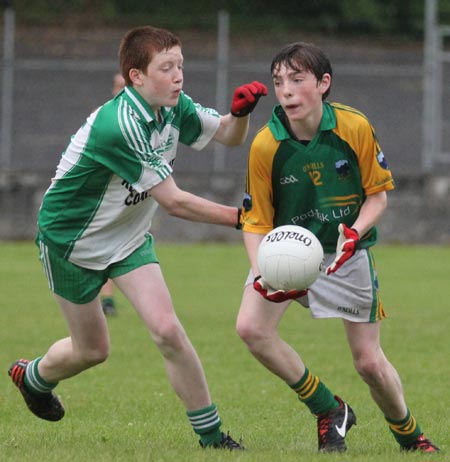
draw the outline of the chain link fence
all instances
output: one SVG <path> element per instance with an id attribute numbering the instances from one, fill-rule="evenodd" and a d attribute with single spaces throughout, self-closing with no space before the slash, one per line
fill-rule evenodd
<path id="1" fill-rule="evenodd" d="M 272 57 L 281 46 L 296 40 L 313 41 L 324 49 L 333 63 L 334 75 L 330 99 L 359 109 L 371 120 L 394 175 L 402 189 L 393 193 L 395 213 L 402 212 L 407 223 L 408 197 L 419 196 L 414 207 L 430 211 L 441 203 L 424 205 L 420 198 L 426 196 L 432 201 L 450 192 L 444 179 L 450 177 L 450 163 L 436 163 L 434 173 L 441 179 L 437 186 L 428 182 L 422 156 L 423 137 L 423 49 L 421 43 L 403 43 L 397 44 L 354 39 L 337 41 L 333 38 L 304 36 L 300 30 L 296 36 L 260 37 L 252 40 L 243 34 L 230 37 L 225 80 L 218 74 L 217 37 L 213 32 L 207 36 L 190 32 L 181 36 L 185 58 L 185 92 L 204 106 L 217 107 L 219 90 L 225 90 L 224 101 L 230 101 L 234 87 L 246 81 L 259 80 L 272 87 L 269 69 Z M 34 234 L 35 218 L 41 197 L 70 138 L 92 110 L 111 97 L 112 75 L 117 71 L 117 52 L 119 41 L 125 30 L 110 29 L 85 31 L 35 28 L 15 31 L 12 95 L 3 95 L 2 99 L 11 97 L 10 122 L 11 126 L 10 153 L 2 152 L 0 178 L 0 209 L 3 218 L 0 224 L 0 238 L 31 238 Z M 250 137 L 245 145 L 225 150 L 219 163 L 213 142 L 201 153 L 181 146 L 178 153 L 174 176 L 179 185 L 203 196 L 234 205 L 240 203 L 244 185 L 248 149 L 253 135 L 268 119 L 276 99 L 272 91 L 261 100 L 251 119 Z M 168 239 L 236 239 L 237 235 L 207 225 L 178 223 L 161 234 Z M 449 150 L 450 126 L 443 124 L 442 140 L 445 148 Z M 450 87 L 447 83 L 443 88 L 442 101 L 450 101 Z M 155 229 L 167 227 L 168 219 L 161 215 L 160 224 L 155 223 Z M 443 76 L 448 84 L 449 65 L 445 62 L 442 67 Z M 439 209 L 438 215 L 448 220 L 448 209 Z M 448 233 L 436 238 L 440 243 L 449 240 Z M 8 64 L 3 51 L 3 75 Z M 421 236 L 411 236 L 410 241 L 419 241 Z M 389 240 L 391 225 L 385 224 Z M 400 219 L 393 215 L 394 224 Z M 443 111 L 450 110 L 446 104 Z"/>

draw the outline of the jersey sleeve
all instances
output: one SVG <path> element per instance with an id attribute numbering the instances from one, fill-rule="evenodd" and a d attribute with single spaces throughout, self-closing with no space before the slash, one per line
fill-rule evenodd
<path id="1" fill-rule="evenodd" d="M 196 150 L 201 150 L 209 143 L 219 128 L 220 122 L 220 115 L 216 110 L 204 107 L 199 104 L 194 102 L 188 95 L 181 93 L 178 108 L 181 117 L 180 130 L 180 142 L 187 145 Z"/>
<path id="2" fill-rule="evenodd" d="M 94 159 L 100 162 L 131 185 L 138 192 L 143 192 L 155 186 L 172 174 L 172 169 L 167 160 L 152 144 L 152 136 L 148 128 L 140 122 L 131 108 L 122 99 L 115 109 L 101 110 L 94 121 L 93 126 L 95 145 L 91 151 L 94 155 Z"/>
<path id="3" fill-rule="evenodd" d="M 370 195 L 382 191 L 386 191 L 394 189 L 394 181 L 383 152 L 376 137 L 374 129 L 366 117 L 357 111 L 354 110 L 350 111 L 339 111 L 337 130 L 340 137 L 348 143 L 357 157 L 361 176 L 361 180 L 362 186 L 366 195 Z"/>
<path id="4" fill-rule="evenodd" d="M 244 231 L 260 234 L 265 234 L 273 228 L 273 219 L 274 215 L 272 177 L 272 170 L 273 160 L 279 144 L 273 137 L 267 125 L 257 134 L 250 148 L 246 181 L 246 191 L 249 201 L 249 206 L 243 209 L 243 223 L 242 227 Z"/>
<path id="5" fill-rule="evenodd" d="M 370 127 L 372 135 L 370 139 L 374 141 L 369 143 L 369 147 L 367 150 L 367 160 L 361 157 L 360 168 L 363 188 L 367 196 L 382 191 L 386 191 L 394 189 L 394 181 L 383 152 L 376 138 L 372 127 Z"/>

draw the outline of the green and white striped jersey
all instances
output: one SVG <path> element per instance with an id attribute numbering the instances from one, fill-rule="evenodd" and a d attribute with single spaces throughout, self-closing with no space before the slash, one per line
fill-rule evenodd
<path id="1" fill-rule="evenodd" d="M 161 108 L 161 121 L 157 120 L 151 108 L 133 87 L 126 87 L 123 91 L 92 113 L 74 136 L 62 156 L 51 184 L 43 198 L 38 217 L 38 234 L 45 244 L 73 263 L 88 269 L 101 270 L 110 264 L 124 259 L 143 243 L 158 205 L 147 191 L 172 174 L 178 141 L 200 151 L 212 138 L 220 125 L 220 116 L 215 110 L 204 108 L 182 92 L 177 106 Z"/>

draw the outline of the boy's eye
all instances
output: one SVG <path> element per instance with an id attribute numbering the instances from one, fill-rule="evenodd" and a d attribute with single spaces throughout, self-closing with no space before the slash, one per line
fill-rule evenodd
<path id="1" fill-rule="evenodd" d="M 161 68 L 160 69 L 164 72 L 168 72 L 175 68 L 179 70 L 183 70 L 183 65 L 173 64 L 168 64 L 161 66 Z"/>

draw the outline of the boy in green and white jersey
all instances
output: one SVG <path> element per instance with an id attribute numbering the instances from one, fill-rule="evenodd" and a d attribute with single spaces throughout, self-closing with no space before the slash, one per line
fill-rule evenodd
<path id="1" fill-rule="evenodd" d="M 94 270 L 101 270 L 129 255 L 131 251 L 143 243 L 158 205 L 157 199 L 148 191 L 171 177 L 178 141 L 183 142 L 196 149 L 201 149 L 211 140 L 220 124 L 220 116 L 214 111 L 205 109 L 197 105 L 181 91 L 177 91 L 178 101 L 176 107 L 162 107 L 156 116 L 137 89 L 127 85 L 121 93 L 92 113 L 75 135 L 63 155 L 51 184 L 44 197 L 39 214 L 39 240 L 60 253 L 64 258 L 77 265 Z"/>
<path id="2" fill-rule="evenodd" d="M 258 82 L 243 85 L 235 90 L 230 113 L 222 116 L 214 110 L 204 108 L 183 93 L 183 61 L 180 39 L 166 30 L 146 26 L 130 30 L 122 40 L 119 53 L 121 70 L 126 86 L 119 94 L 92 113 L 74 136 L 63 154 L 51 184 L 44 196 L 39 213 L 37 242 L 40 248 L 40 256 L 51 289 L 63 312 L 71 335 L 54 343 L 44 355 L 32 361 L 18 360 L 10 367 L 9 374 L 21 392 L 30 410 L 43 419 L 57 421 L 64 417 L 64 408 L 52 390 L 58 383 L 106 360 L 109 352 L 109 334 L 99 295 L 101 287 L 110 277 L 129 300 L 148 328 L 163 357 L 170 383 L 185 407 L 188 418 L 203 447 L 242 449 L 241 445 L 221 431 L 221 421 L 216 407 L 211 400 L 204 372 L 200 361 L 175 313 L 154 249 L 152 236 L 148 232 L 158 203 L 170 214 L 184 219 L 233 227 L 240 227 L 240 209 L 217 204 L 179 189 L 172 178 L 172 168 L 179 141 L 199 150 L 213 139 L 228 146 L 242 144 L 247 136 L 250 112 L 254 109 L 260 96 L 267 94 L 267 88 Z"/>

